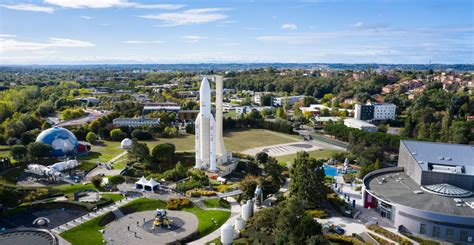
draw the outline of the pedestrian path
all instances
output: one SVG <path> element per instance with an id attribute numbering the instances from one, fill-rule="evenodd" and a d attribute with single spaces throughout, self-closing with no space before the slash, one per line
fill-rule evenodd
<path id="1" fill-rule="evenodd" d="M 117 215 L 121 215 L 123 218 L 123 214 L 118 208 L 134 200 L 134 198 L 126 198 L 108 206 L 98 209 L 95 210 L 80 217 L 63 224 L 51 229 L 51 232 L 58 234 L 62 233 L 90 220 L 105 214 L 109 212 L 112 212 Z"/>

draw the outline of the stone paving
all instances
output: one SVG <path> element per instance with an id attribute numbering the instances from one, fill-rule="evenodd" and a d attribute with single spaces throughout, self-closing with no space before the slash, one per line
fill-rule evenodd
<path id="1" fill-rule="evenodd" d="M 170 229 L 166 228 L 158 228 L 154 232 L 151 230 L 151 226 L 154 216 L 155 211 L 147 211 L 130 214 L 107 225 L 104 232 L 104 239 L 110 244 L 144 244 L 142 245 L 166 244 L 183 239 L 196 232 L 198 227 L 199 222 L 197 218 L 194 214 L 188 212 L 167 210 L 168 218 L 172 220 L 175 226 L 172 225 Z"/>

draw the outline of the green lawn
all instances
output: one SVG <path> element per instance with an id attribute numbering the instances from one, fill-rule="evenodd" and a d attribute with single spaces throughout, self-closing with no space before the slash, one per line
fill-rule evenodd
<path id="1" fill-rule="evenodd" d="M 83 245 L 96 245 L 103 244 L 103 235 L 98 231 L 105 227 L 100 225 L 100 221 L 108 215 L 112 215 L 109 213 L 103 215 L 96 218 L 90 220 L 67 231 L 61 233 L 60 236 L 72 244 L 77 245 L 85 244 Z"/>
<path id="2" fill-rule="evenodd" d="M 65 196 L 70 197 L 72 196 L 74 192 L 81 190 L 96 190 L 96 189 L 91 183 L 85 185 L 81 184 L 71 185 L 70 184 L 58 186 L 53 187 L 53 189 L 58 191 L 64 194 Z"/>
<path id="3" fill-rule="evenodd" d="M 236 131 L 224 132 L 224 137 L 225 145 L 227 150 L 239 152 L 247 149 L 271 145 L 281 144 L 295 142 L 302 139 L 297 135 L 292 135 L 274 132 L 272 131 L 260 129 L 250 129 L 248 130 Z"/>
<path id="4" fill-rule="evenodd" d="M 333 153 L 340 152 L 339 150 L 332 150 L 325 149 L 321 150 L 313 151 L 308 152 L 311 158 L 312 157 L 318 159 L 327 159 L 331 157 Z M 293 162 L 294 158 L 296 158 L 296 154 L 291 154 L 289 155 L 279 156 L 275 158 L 281 163 L 286 163 L 288 164 Z"/>
<path id="5" fill-rule="evenodd" d="M 204 199 L 202 200 L 205 206 L 205 207 L 210 208 L 222 208 L 229 209 L 231 208 L 229 203 L 225 200 L 220 198 L 214 198 L 210 199 Z"/>
<path id="6" fill-rule="evenodd" d="M 199 221 L 198 230 L 199 234 L 199 238 L 203 237 L 217 229 L 229 219 L 231 213 L 226 211 L 203 210 L 193 205 L 187 208 L 183 208 L 182 210 L 192 213 L 196 215 Z M 214 218 L 215 224 L 213 221 Z"/>
<path id="7" fill-rule="evenodd" d="M 130 202 L 119 208 L 124 214 L 128 214 L 136 212 L 146 211 L 150 210 L 154 210 L 158 208 L 165 208 L 166 204 L 163 201 L 154 199 L 148 199 L 140 198 Z"/>
<path id="8" fill-rule="evenodd" d="M 91 153 L 87 156 L 81 157 L 77 159 L 82 160 L 88 160 L 96 162 L 98 161 L 103 163 L 108 161 L 110 160 L 124 151 L 124 150 L 120 148 L 120 142 L 100 140 L 99 142 L 92 146 Z"/>
<path id="9" fill-rule="evenodd" d="M 111 199 L 115 202 L 117 202 L 123 199 L 124 199 L 123 195 L 119 194 L 101 194 L 102 197 L 107 197 Z"/>

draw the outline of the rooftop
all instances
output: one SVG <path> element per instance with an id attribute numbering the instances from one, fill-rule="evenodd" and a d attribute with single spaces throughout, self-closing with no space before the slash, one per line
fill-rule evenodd
<path id="1" fill-rule="evenodd" d="M 461 207 L 457 205 L 454 197 L 447 197 L 434 194 L 422 190 L 420 186 L 409 177 L 404 171 L 400 170 L 401 171 L 392 171 L 380 173 L 368 178 L 365 182 L 367 188 L 371 193 L 380 198 L 389 202 L 398 204 L 422 210 L 438 213 L 461 216 L 474 216 L 474 209 L 465 205 Z M 474 196 L 464 198 L 460 197 L 455 198 L 464 202 L 470 203 L 474 202 Z M 416 194 L 417 191 L 422 191 L 422 194 Z"/>
<path id="2" fill-rule="evenodd" d="M 426 171 L 429 170 L 429 164 L 434 164 L 454 166 L 464 166 L 465 174 L 470 175 L 474 175 L 474 146 L 470 145 L 454 144 L 431 142 L 427 142 L 406 140 L 402 140 L 401 143 L 404 144 L 413 157 L 419 164 L 422 169 Z"/>

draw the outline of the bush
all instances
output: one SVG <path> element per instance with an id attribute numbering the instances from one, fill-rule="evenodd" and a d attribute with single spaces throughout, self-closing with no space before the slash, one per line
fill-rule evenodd
<path id="1" fill-rule="evenodd" d="M 127 134 L 122 131 L 121 129 L 117 128 L 116 129 L 112 129 L 110 132 L 110 136 L 111 140 L 118 141 L 120 141 L 127 137 Z"/>
<path id="2" fill-rule="evenodd" d="M 192 197 L 196 197 L 205 196 L 209 197 L 210 196 L 216 196 L 216 193 L 213 191 L 204 190 L 200 189 L 202 190 L 190 190 L 186 191 L 186 195 Z"/>
<path id="3" fill-rule="evenodd" d="M 117 185 L 125 182 L 125 177 L 121 175 L 115 175 L 117 176 L 113 176 L 109 178 L 109 181 L 110 185 L 116 186 Z"/>
<path id="4" fill-rule="evenodd" d="M 131 137 L 136 139 L 139 140 L 149 140 L 153 139 L 153 135 L 147 131 L 146 130 L 136 129 L 132 131 L 131 136 Z"/>
<path id="5" fill-rule="evenodd" d="M 91 178 L 91 183 L 97 188 L 99 188 L 102 182 L 102 177 L 97 175 Z"/>
<path id="6" fill-rule="evenodd" d="M 305 212 L 314 218 L 317 218 L 324 219 L 328 218 L 328 214 L 324 211 L 326 210 L 308 210 Z"/>
<path id="7" fill-rule="evenodd" d="M 347 245 L 360 245 L 364 244 L 364 243 L 354 238 L 347 236 L 343 236 L 335 234 L 327 234 L 323 236 L 329 241 L 336 244 Z"/>
<path id="8" fill-rule="evenodd" d="M 88 132 L 86 136 L 86 141 L 90 143 L 90 144 L 94 144 L 97 140 L 98 138 L 96 134 L 92 132 Z"/>
<path id="9" fill-rule="evenodd" d="M 38 188 L 37 190 L 31 191 L 25 196 L 24 201 L 29 202 L 31 202 L 43 199 L 49 196 L 49 190 L 45 188 Z"/>
<path id="10" fill-rule="evenodd" d="M 190 206 L 190 202 L 189 199 L 185 198 L 170 198 L 166 203 L 166 209 L 173 210 L 179 210 L 185 207 L 186 207 Z"/>
<path id="11" fill-rule="evenodd" d="M 367 228 L 381 235 L 399 243 L 399 244 L 406 245 L 411 245 L 414 244 L 407 239 L 396 234 L 381 227 L 377 225 L 371 225 L 367 227 Z"/>

